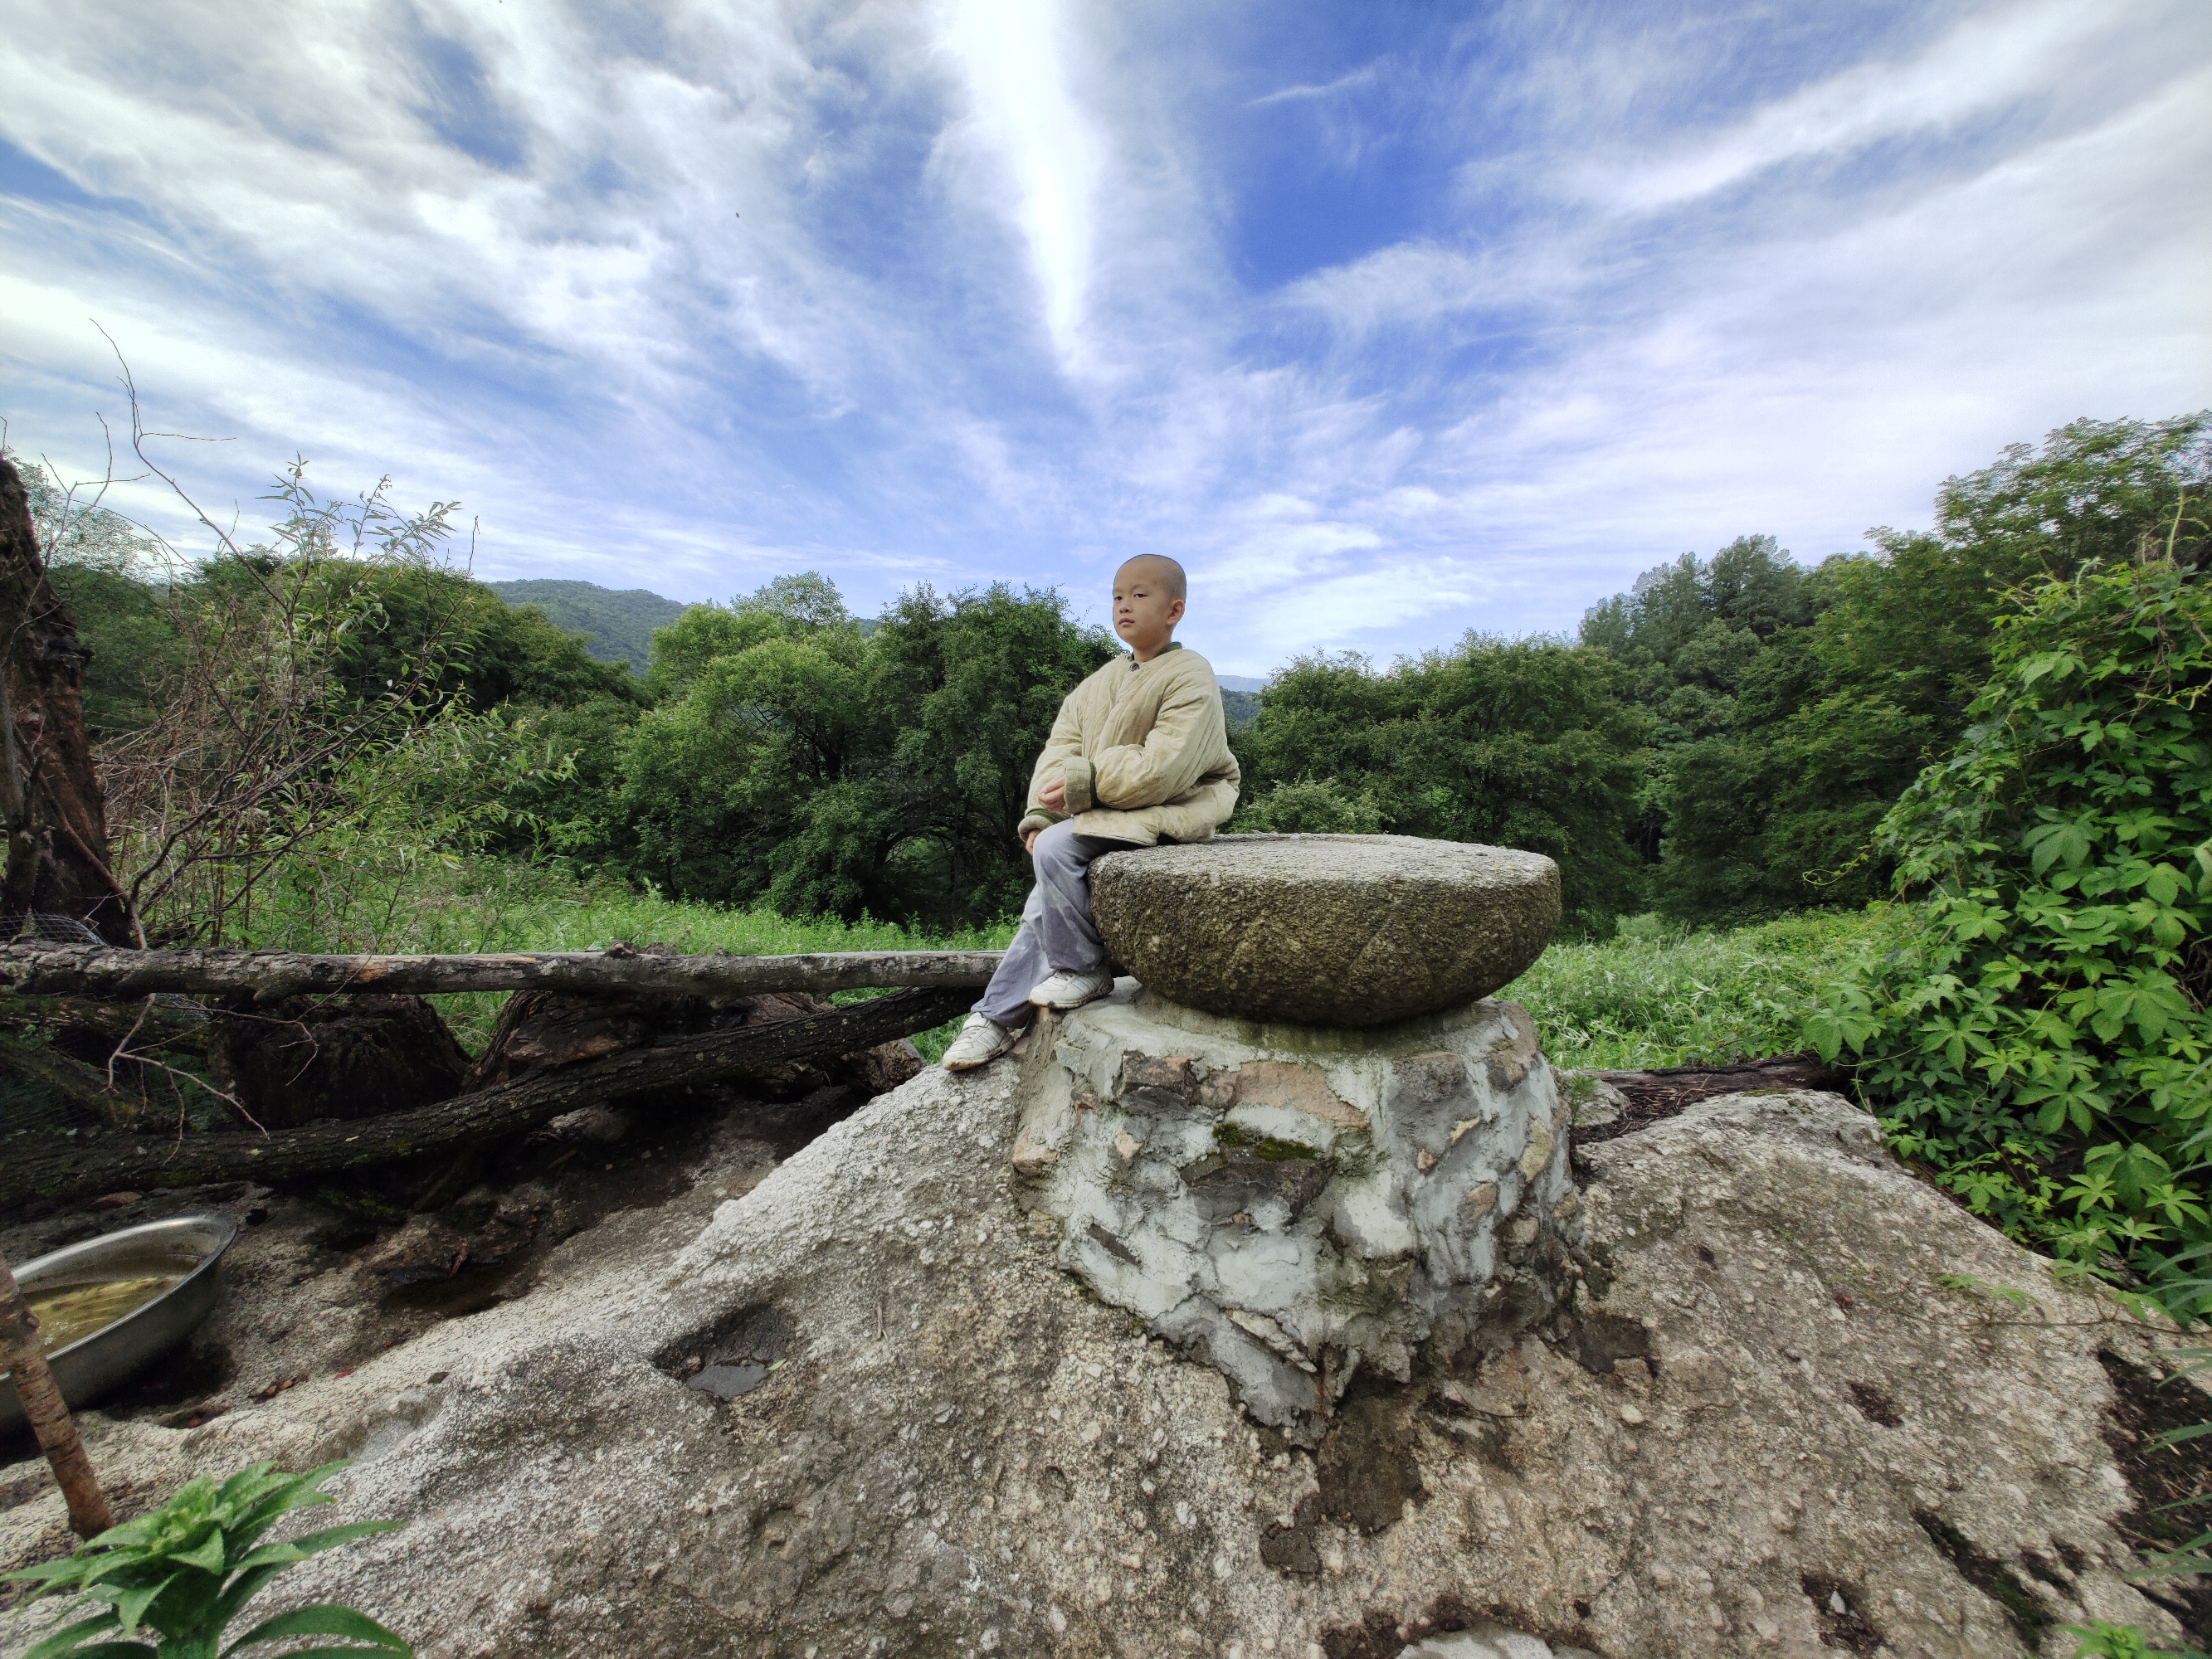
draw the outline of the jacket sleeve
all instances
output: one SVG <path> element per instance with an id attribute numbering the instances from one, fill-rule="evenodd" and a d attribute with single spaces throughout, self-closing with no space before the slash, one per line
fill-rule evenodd
<path id="1" fill-rule="evenodd" d="M 1076 694 L 1072 692 L 1062 702 L 1045 745 L 1035 764 L 1026 800 L 1026 810 L 1017 827 L 1018 840 L 1048 827 L 1079 811 L 1087 810 L 1088 763 L 1082 761 L 1079 723 L 1074 711 Z M 1069 800 L 1066 810 L 1056 812 L 1042 807 L 1038 799 L 1041 790 L 1056 777 L 1064 777 L 1069 785 Z M 1080 806 L 1074 805 L 1074 780 L 1066 775 L 1070 768 L 1082 771 L 1086 788 L 1086 798 Z"/>
<path id="2" fill-rule="evenodd" d="M 1107 749 L 1091 757 L 1092 793 L 1097 805 L 1126 811 L 1156 805 L 1187 793 L 1197 784 L 1217 746 L 1204 740 L 1210 726 L 1218 732 L 1224 719 L 1218 693 L 1209 677 L 1194 678 L 1168 693 L 1144 742 Z"/>

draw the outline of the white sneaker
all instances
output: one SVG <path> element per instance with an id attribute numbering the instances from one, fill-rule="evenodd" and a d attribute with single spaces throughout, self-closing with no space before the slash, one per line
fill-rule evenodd
<path id="1" fill-rule="evenodd" d="M 1115 981 L 1110 969 L 1102 964 L 1098 969 L 1085 971 L 1056 971 L 1032 990 L 1028 1000 L 1037 1006 L 1059 1010 L 1073 1010 L 1111 994 Z"/>
<path id="2" fill-rule="evenodd" d="M 1024 1033 L 1026 1027 L 1005 1027 L 982 1015 L 971 1013 L 942 1059 L 942 1066 L 949 1071 L 962 1072 L 980 1067 L 1012 1048 Z"/>

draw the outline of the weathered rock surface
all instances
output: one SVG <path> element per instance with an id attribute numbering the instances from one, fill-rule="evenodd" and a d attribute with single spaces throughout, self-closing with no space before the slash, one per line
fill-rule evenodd
<path id="1" fill-rule="evenodd" d="M 1387 1026 L 1340 1031 L 1230 1020 L 1176 1006 L 1124 979 L 1113 995 L 1060 1018 L 1048 1017 L 1026 1037 L 1013 1167 L 1027 1179 L 1022 1200 L 1060 1225 L 1059 1261 L 1104 1300 L 1224 1372 L 1249 1413 L 1305 1447 L 1317 1444 L 1344 1391 L 1367 1370 L 1406 1382 L 1419 1349 L 1474 1365 L 1549 1316 L 1581 1271 L 1571 1256 L 1581 1231 L 1568 1165 L 1567 1127 L 1529 1015 L 1516 1005 L 1487 1001 Z"/>
<path id="2" fill-rule="evenodd" d="M 1343 1028 L 1376 1025 L 1465 1005 L 1486 997 L 1525 971 L 1555 933 L 1561 915 L 1558 866 L 1539 854 L 1397 836 L 1247 835 L 1108 855 L 1091 866 L 1094 915 L 1115 961 L 1151 988 L 1176 1003 L 1220 1015 Z"/>
<path id="3" fill-rule="evenodd" d="M 963 1080 L 933 1070 L 835 1127 L 703 1224 L 680 1210 L 634 1212 L 556 1250 L 532 1295 L 442 1327 L 339 1379 L 319 1378 L 190 1431 L 91 1419 L 94 1454 L 116 1479 L 162 1480 L 259 1456 L 356 1455 L 336 1521 L 387 1515 L 405 1527 L 287 1575 L 285 1597 L 356 1601 L 413 1638 L 426 1659 L 533 1656 L 1205 1655 L 1388 1659 L 1451 1631 L 1506 1630 L 1621 1659 L 1861 1652 L 1950 1656 L 2071 1654 L 2057 1621 L 2131 1620 L 2172 1638 L 2174 1623 L 2120 1576 L 2134 1565 L 2112 1523 L 2133 1501 L 2099 1431 L 2111 1389 L 2100 1352 L 2149 1363 L 2147 1334 L 1905 1175 L 1879 1150 L 1872 1121 L 1835 1097 L 1802 1092 L 1720 1098 L 1592 1150 L 1583 1212 L 1595 1271 L 1578 1313 L 1473 1370 L 1417 1370 L 1411 1386 L 1353 1391 L 1312 1454 L 1249 1422 L 1219 1372 L 1179 1358 L 1054 1267 L 1060 1234 L 1018 1206 L 1009 1164 L 1018 1066 L 1004 1062 Z M 760 1382 L 725 1404 L 684 1379 L 751 1364 Z M 52 1495 L 7 1512 L 0 1548 L 60 1515 Z M 10 1652 L 52 1620 L 43 1609 L 10 1620 Z M 2021 1305 L 1945 1285 L 1949 1275 L 2021 1293 Z"/>

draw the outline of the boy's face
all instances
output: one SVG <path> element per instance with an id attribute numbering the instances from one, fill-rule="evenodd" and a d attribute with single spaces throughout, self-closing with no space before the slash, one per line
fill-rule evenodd
<path id="1" fill-rule="evenodd" d="M 1117 572 L 1114 580 L 1113 611 L 1115 632 L 1141 661 L 1156 653 L 1170 641 L 1174 629 L 1185 612 L 1185 599 L 1174 594 L 1173 588 L 1156 562 L 1141 558 L 1129 562 Z"/>

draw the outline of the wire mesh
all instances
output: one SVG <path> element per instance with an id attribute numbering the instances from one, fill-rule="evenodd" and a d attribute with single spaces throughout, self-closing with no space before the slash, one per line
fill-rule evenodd
<path id="1" fill-rule="evenodd" d="M 0 943 L 37 942 L 103 945 L 106 941 L 78 918 L 53 913 L 0 911 Z"/>
<path id="2" fill-rule="evenodd" d="M 0 1064 L 0 1139 L 26 1133 L 46 1134 L 81 1133 L 93 1126 L 84 1112 L 46 1085 L 14 1074 L 11 1069 Z M 51 944 L 103 945 L 107 942 L 78 918 L 56 913 L 0 911 L 0 944 L 34 941 Z M 157 1005 L 205 1020 L 206 1010 L 192 998 L 161 992 L 148 999 Z"/>

